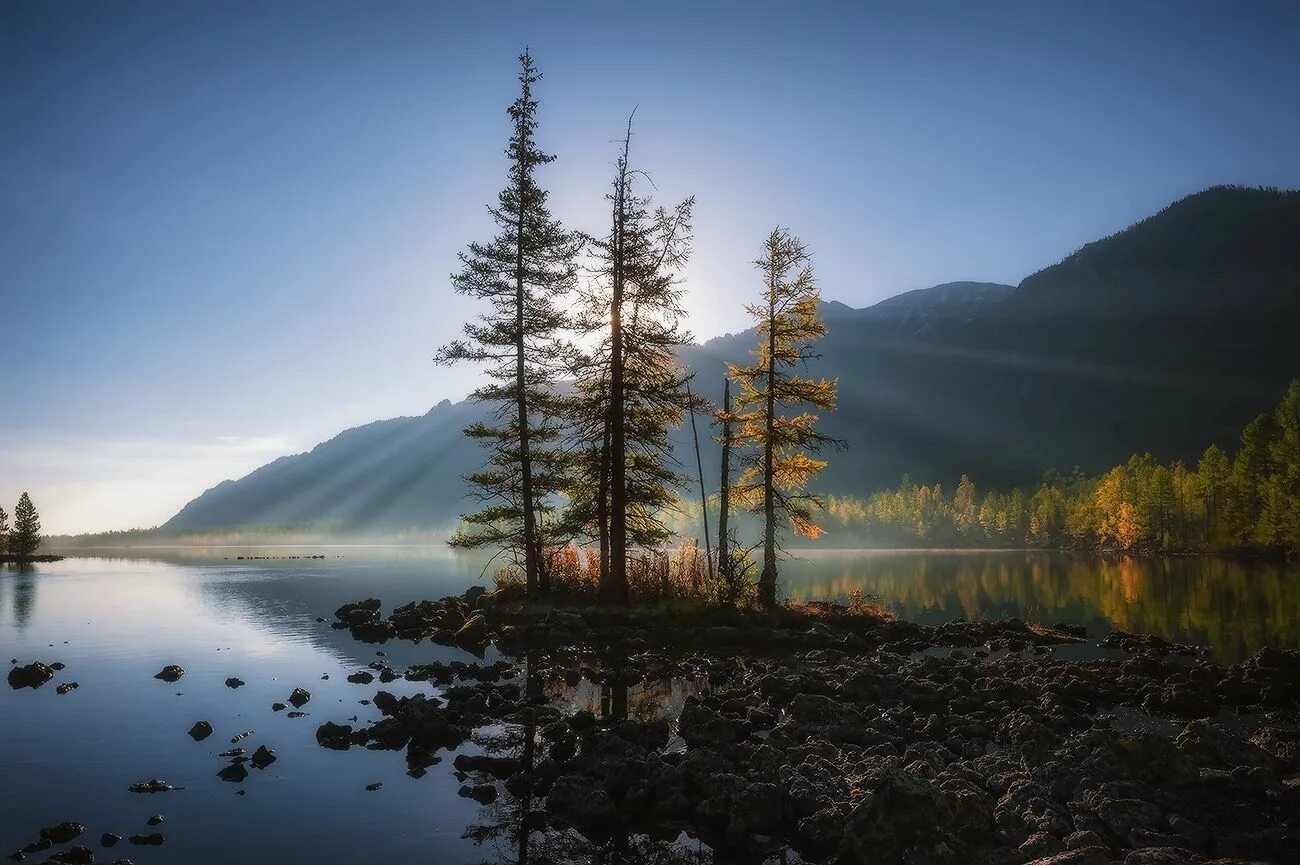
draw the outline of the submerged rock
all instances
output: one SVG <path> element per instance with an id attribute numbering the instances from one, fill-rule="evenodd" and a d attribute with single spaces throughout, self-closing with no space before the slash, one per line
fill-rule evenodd
<path id="1" fill-rule="evenodd" d="M 79 688 L 79 683 L 73 681 L 71 682 L 64 682 L 56 686 L 56 692 L 60 695 L 66 694 L 73 690 Z"/>
<path id="2" fill-rule="evenodd" d="M 165 836 L 160 833 L 152 833 L 148 834 L 135 834 L 129 837 L 129 842 L 134 845 L 145 846 L 162 846 L 165 842 Z"/>
<path id="3" fill-rule="evenodd" d="M 245 685 L 244 681 L 236 677 L 230 677 L 225 680 L 226 687 L 233 689 L 237 689 Z"/>
<path id="4" fill-rule="evenodd" d="M 231 783 L 239 783 L 245 780 L 248 776 L 247 770 L 242 763 L 234 763 L 221 769 L 217 774 L 219 778 L 223 781 Z"/>
<path id="5" fill-rule="evenodd" d="M 128 791 L 135 793 L 150 793 L 165 792 L 183 789 L 172 785 L 161 779 L 156 778 L 145 781 L 135 783 L 129 786 Z"/>
<path id="6" fill-rule="evenodd" d="M 78 837 L 86 831 L 86 827 L 80 823 L 68 821 L 49 827 L 42 828 L 39 833 L 40 837 L 55 844 L 64 844 Z"/>
<path id="7" fill-rule="evenodd" d="M 101 837 L 100 842 L 102 847 L 107 848 L 112 848 L 120 841 L 122 836 L 111 832 L 105 832 Z"/>

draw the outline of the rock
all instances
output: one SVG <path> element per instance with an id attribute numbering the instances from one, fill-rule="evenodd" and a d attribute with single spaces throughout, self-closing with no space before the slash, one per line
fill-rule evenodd
<path id="1" fill-rule="evenodd" d="M 254 730 L 247 730 L 233 736 L 230 740 L 231 744 L 234 744 L 247 738 L 253 734 Z"/>
<path id="2" fill-rule="evenodd" d="M 350 725 L 340 725 L 329 721 L 317 727 L 316 735 L 317 743 L 324 747 L 337 750 L 346 750 L 351 746 L 353 729 Z"/>
<path id="3" fill-rule="evenodd" d="M 155 813 L 149 817 L 146 821 L 148 825 L 153 826 L 159 825 L 165 821 L 165 819 L 162 814 Z"/>
<path id="4" fill-rule="evenodd" d="M 1105 845 L 1103 840 L 1097 832 L 1092 830 L 1085 830 L 1081 831 L 1077 831 L 1067 836 L 1064 841 L 1066 848 L 1072 850 L 1090 847 L 1104 847 Z"/>
<path id="5" fill-rule="evenodd" d="M 78 837 L 86 831 L 86 827 L 79 823 L 69 821 L 40 829 L 39 834 L 42 839 L 48 840 L 53 844 L 64 844 Z"/>
<path id="6" fill-rule="evenodd" d="M 841 861 L 863 863 L 919 861 L 960 863 L 966 861 L 956 840 L 950 833 L 953 816 L 951 809 L 941 792 L 929 782 L 895 768 L 884 772 L 847 818 L 840 854 Z"/>
<path id="7" fill-rule="evenodd" d="M 1174 847 L 1155 847 L 1131 851 L 1123 860 L 1124 865 L 1195 865 L 1206 861 L 1206 857 L 1189 849 Z"/>
<path id="8" fill-rule="evenodd" d="M 590 780 L 575 774 L 567 774 L 556 778 L 547 794 L 546 806 L 549 813 L 574 826 L 592 828 L 607 824 L 614 814 L 614 805 L 604 786 L 592 784 Z"/>
<path id="9" fill-rule="evenodd" d="M 453 765 L 456 770 L 463 772 L 481 771 L 502 779 L 507 778 L 519 771 L 521 767 L 520 759 L 513 757 L 481 755 L 458 754 L 454 759 Z"/>
<path id="10" fill-rule="evenodd" d="M 111 832 L 105 832 L 101 837 L 100 842 L 102 847 L 107 848 L 112 848 L 121 840 L 121 836 Z"/>
<path id="11" fill-rule="evenodd" d="M 729 744 L 739 741 L 748 735 L 741 722 L 726 717 L 714 710 L 707 707 L 693 698 L 689 698 L 679 717 L 678 726 L 678 734 L 692 747 L 713 744 Z"/>
<path id="12" fill-rule="evenodd" d="M 262 744 L 253 754 L 251 758 L 251 762 L 254 767 L 260 770 L 264 769 L 276 761 L 277 758 L 273 751 Z"/>
<path id="13" fill-rule="evenodd" d="M 311 693 L 299 687 L 294 689 L 287 701 L 296 708 L 300 708 L 311 700 Z"/>
<path id="14" fill-rule="evenodd" d="M 382 782 L 373 782 L 365 786 L 365 790 L 369 792 L 373 792 L 377 791 L 383 787 Z"/>
<path id="15" fill-rule="evenodd" d="M 488 639 L 488 631 L 486 619 L 480 614 L 476 613 L 468 619 L 455 633 L 455 640 L 459 645 L 478 646 L 485 644 Z"/>
<path id="16" fill-rule="evenodd" d="M 278 712 L 282 711 L 287 708 L 287 704 L 280 702 L 274 702 L 271 707 L 274 712 Z"/>
<path id="17" fill-rule="evenodd" d="M 188 734 L 195 742 L 202 741 L 209 737 L 213 732 L 213 728 L 211 724 L 205 720 L 201 720 L 194 723 L 194 725 L 189 729 Z"/>
<path id="18" fill-rule="evenodd" d="M 31 688 L 38 688 L 53 678 L 55 671 L 49 666 L 37 660 L 28 665 L 12 667 L 8 674 L 8 683 L 12 689 Z"/>
<path id="19" fill-rule="evenodd" d="M 474 786 L 466 785 L 462 785 L 458 791 L 458 795 L 464 798 L 469 798 L 483 805 L 489 805 L 496 801 L 498 794 L 497 788 L 492 784 L 479 784 Z"/>
<path id="20" fill-rule="evenodd" d="M 130 792 L 137 793 L 149 793 L 164 792 L 176 790 L 184 788 L 176 787 L 161 779 L 154 778 L 146 781 L 134 783 L 128 788 Z"/>
<path id="21" fill-rule="evenodd" d="M 1093 846 L 1069 850 L 1065 852 L 1034 860 L 1025 865 L 1107 865 L 1112 861 L 1108 849 L 1100 846 Z"/>
<path id="22" fill-rule="evenodd" d="M 1223 727 L 1206 719 L 1190 722 L 1175 739 L 1175 746 L 1199 766 L 1232 770 L 1238 767 L 1248 767 L 1275 768 L 1273 756 L 1260 747 L 1242 739 Z"/>
<path id="23" fill-rule="evenodd" d="M 162 846 L 165 842 L 165 837 L 160 833 L 152 833 L 147 835 L 139 834 L 132 835 L 128 839 L 131 844 L 143 846 Z"/>
<path id="24" fill-rule="evenodd" d="M 160 670 L 153 678 L 169 682 L 176 682 L 185 674 L 185 670 L 178 665 L 167 665 Z"/>
<path id="25" fill-rule="evenodd" d="M 222 768 L 217 774 L 219 778 L 223 781 L 231 783 L 239 783 L 243 781 L 248 777 L 248 773 L 242 763 L 235 763 Z"/>
<path id="26" fill-rule="evenodd" d="M 356 684 L 360 684 L 367 685 L 373 682 L 375 677 L 371 672 L 363 670 L 347 676 L 347 681 Z"/>
<path id="27" fill-rule="evenodd" d="M 56 692 L 60 695 L 66 694 L 73 690 L 79 688 L 79 683 L 73 681 L 71 682 L 64 682 L 56 686 Z"/>
<path id="28" fill-rule="evenodd" d="M 225 684 L 228 688 L 235 689 L 242 687 L 245 683 L 244 681 L 236 677 L 230 677 L 225 680 Z"/>
<path id="29" fill-rule="evenodd" d="M 291 711 L 287 713 L 287 718 L 294 719 L 307 716 L 309 713 L 298 711 Z"/>
<path id="30" fill-rule="evenodd" d="M 49 865 L 91 865 L 94 861 L 94 855 L 91 849 L 83 845 L 78 845 L 56 854 L 43 861 Z"/>

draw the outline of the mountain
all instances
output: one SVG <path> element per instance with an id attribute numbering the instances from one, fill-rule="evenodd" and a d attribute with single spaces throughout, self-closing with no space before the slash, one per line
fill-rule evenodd
<path id="1" fill-rule="evenodd" d="M 902 474 L 951 484 L 967 472 L 982 486 L 1034 483 L 1047 469 L 1097 471 L 1147 449 L 1161 458 L 1194 460 L 1209 441 L 1227 446 L 1250 418 L 1275 402 L 1300 369 L 1300 193 L 1218 186 L 1180 200 L 1146 220 L 1086 246 L 1016 286 L 958 282 L 902 294 L 861 310 L 830 301 L 821 307 L 830 330 L 811 372 L 839 378 L 840 410 L 823 418 L 823 430 L 849 443 L 820 483 L 823 491 L 864 492 L 896 483 Z M 355 528 L 442 527 L 469 505 L 458 475 L 479 463 L 480 455 L 459 430 L 483 409 L 468 403 L 442 404 L 423 417 L 387 420 L 345 432 L 305 454 L 282 458 L 238 481 L 226 481 L 191 502 L 164 527 L 175 530 L 269 523 L 333 522 Z M 703 394 L 719 400 L 726 361 L 745 361 L 756 336 L 748 331 L 682 350 Z M 717 477 L 716 448 L 706 446 L 706 479 Z M 685 429 L 678 437 L 685 457 Z"/>

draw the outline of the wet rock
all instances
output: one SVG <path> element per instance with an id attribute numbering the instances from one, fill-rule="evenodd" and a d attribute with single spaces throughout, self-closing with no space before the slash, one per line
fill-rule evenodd
<path id="1" fill-rule="evenodd" d="M 245 748 L 233 748 L 219 753 L 218 756 L 224 758 L 239 758 L 244 756 L 245 752 Z"/>
<path id="2" fill-rule="evenodd" d="M 374 792 L 379 790 L 383 787 L 382 782 L 373 782 L 365 786 L 365 790 L 369 792 Z"/>
<path id="3" fill-rule="evenodd" d="M 347 681 L 351 683 L 367 685 L 373 682 L 375 677 L 371 672 L 363 670 L 347 676 Z"/>
<path id="4" fill-rule="evenodd" d="M 12 667 L 8 674 L 8 683 L 12 689 L 31 688 L 38 688 L 53 678 L 55 671 L 51 667 L 37 660 L 28 665 Z"/>
<path id="5" fill-rule="evenodd" d="M 691 747 L 712 744 L 730 744 L 741 740 L 747 736 L 746 726 L 744 722 L 723 716 L 720 712 L 709 708 L 693 698 L 689 698 L 679 717 L 678 733 Z"/>
<path id="6" fill-rule="evenodd" d="M 75 822 L 68 821 L 40 829 L 39 834 L 41 839 L 48 840 L 54 844 L 64 844 L 78 837 L 86 831 L 85 825 Z"/>
<path id="7" fill-rule="evenodd" d="M 518 772 L 521 766 L 520 760 L 513 757 L 482 755 L 457 754 L 452 764 L 456 770 L 463 772 L 485 772 L 499 778 L 505 779 Z"/>
<path id="8" fill-rule="evenodd" d="M 252 765 L 259 770 L 264 769 L 273 763 L 276 762 L 277 758 L 273 751 L 262 744 L 253 754 L 251 758 Z"/>
<path id="9" fill-rule="evenodd" d="M 172 785 L 162 779 L 154 778 L 146 781 L 134 783 L 128 787 L 129 791 L 135 793 L 151 793 L 164 792 L 183 789 Z"/>
<path id="10" fill-rule="evenodd" d="M 225 680 L 225 686 L 231 689 L 236 689 L 245 685 L 244 681 L 236 677 L 230 677 Z"/>
<path id="11" fill-rule="evenodd" d="M 176 682 L 185 674 L 185 670 L 178 665 L 166 665 L 153 678 L 169 682 Z"/>
<path id="12" fill-rule="evenodd" d="M 326 722 L 317 728 L 316 737 L 318 744 L 324 747 L 337 750 L 346 750 L 351 746 L 353 729 L 350 725 L 341 725 L 330 722 Z"/>
<path id="13" fill-rule="evenodd" d="M 286 714 L 288 718 L 294 719 L 307 716 L 309 713 L 298 711 L 291 711 Z"/>
<path id="14" fill-rule="evenodd" d="M 127 839 L 132 845 L 147 846 L 162 846 L 165 842 L 165 836 L 160 833 L 152 833 L 148 834 L 134 834 Z"/>
<path id="15" fill-rule="evenodd" d="M 231 745 L 237 743 L 253 735 L 254 731 L 252 730 L 246 730 L 230 738 Z"/>
<path id="16" fill-rule="evenodd" d="M 165 821 L 165 819 L 163 815 L 156 813 L 147 818 L 147 825 L 154 826 L 159 825 Z"/>
<path id="17" fill-rule="evenodd" d="M 293 690 L 287 701 L 296 708 L 300 708 L 311 700 L 311 694 L 302 688 L 298 687 Z"/>
<path id="18" fill-rule="evenodd" d="M 287 704 L 280 702 L 274 702 L 271 707 L 274 712 L 278 712 L 282 711 L 287 708 Z"/>
<path id="19" fill-rule="evenodd" d="M 66 694 L 73 690 L 79 688 L 79 683 L 73 681 L 71 682 L 64 682 L 56 686 L 56 692 L 60 695 Z"/>
<path id="20" fill-rule="evenodd" d="M 498 794 L 497 788 L 492 784 L 479 784 L 475 785 L 462 785 L 458 791 L 458 795 L 464 798 L 470 798 L 482 805 L 489 805 L 496 801 Z"/>
<path id="21" fill-rule="evenodd" d="M 121 836 L 111 832 L 105 832 L 101 837 L 100 842 L 102 847 L 107 848 L 112 848 L 121 840 Z"/>
<path id="22" fill-rule="evenodd" d="M 209 737 L 213 732 L 213 728 L 211 724 L 203 719 L 194 723 L 194 725 L 189 729 L 188 734 L 195 742 L 202 741 Z"/>
<path id="23" fill-rule="evenodd" d="M 94 858 L 93 852 L 88 846 L 78 845 L 55 854 L 43 861 L 52 865 L 92 865 Z"/>
<path id="24" fill-rule="evenodd" d="M 242 763 L 235 763 L 222 768 L 217 774 L 219 778 L 223 781 L 231 783 L 239 783 L 244 781 L 248 776 L 247 770 Z"/>

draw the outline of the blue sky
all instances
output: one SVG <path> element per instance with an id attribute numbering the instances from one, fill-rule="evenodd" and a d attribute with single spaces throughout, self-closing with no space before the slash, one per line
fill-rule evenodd
<path id="1" fill-rule="evenodd" d="M 457 250 L 490 231 L 484 208 L 504 180 L 505 107 L 514 96 L 515 55 L 528 44 L 543 71 L 540 142 L 560 158 L 542 174 L 556 213 L 574 227 L 600 231 L 614 139 L 636 106 L 635 162 L 650 171 L 664 201 L 697 195 L 696 253 L 689 272 L 691 327 L 701 339 L 744 327 L 741 303 L 756 287 L 748 262 L 773 224 L 788 225 L 811 246 L 824 296 L 860 307 L 902 291 L 958 279 L 1012 282 L 1184 195 L 1218 182 L 1299 187 L 1300 8 L 1292 3 L 548 3 L 78 3 L 10 1 L 0 7 L 0 316 L 6 373 L 0 380 L 0 501 L 9 512 L 20 490 L 30 489 L 51 532 L 155 525 L 207 487 L 370 419 L 423 412 L 442 398 L 458 399 L 473 385 L 473 371 L 434 368 L 430 355 L 474 309 L 448 289 Z"/>

